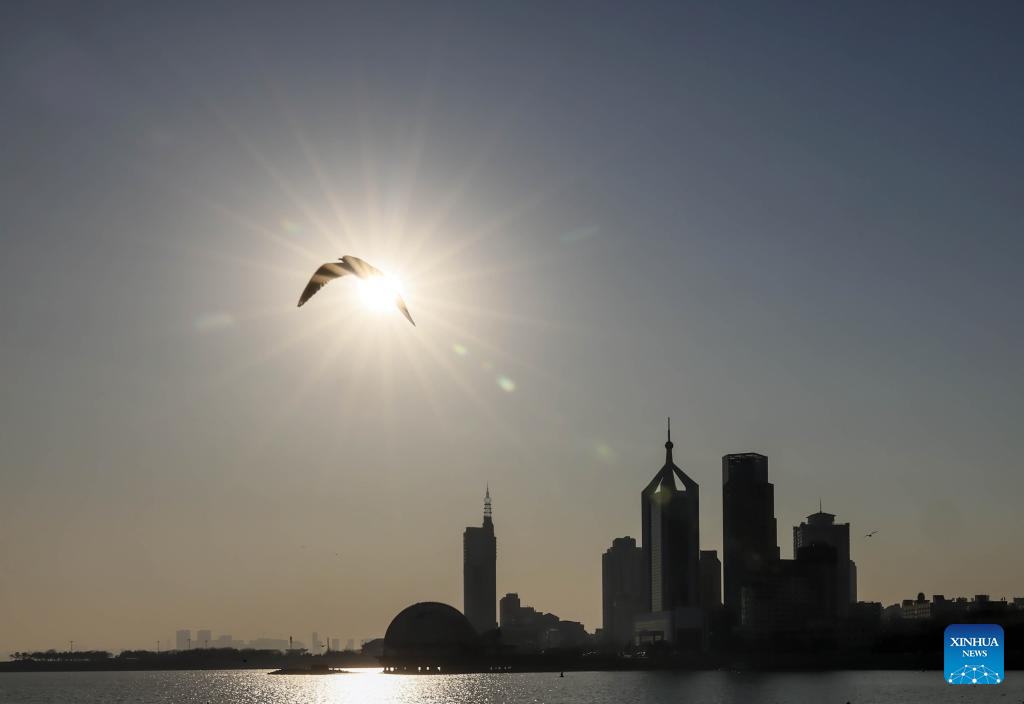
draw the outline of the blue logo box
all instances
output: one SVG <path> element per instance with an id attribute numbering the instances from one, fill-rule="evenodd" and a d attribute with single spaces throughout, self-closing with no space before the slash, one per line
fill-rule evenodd
<path id="1" fill-rule="evenodd" d="M 944 659 L 945 667 L 944 677 L 949 684 L 998 684 L 1004 679 L 1004 633 L 1001 626 L 993 624 L 954 624 L 945 628 Z"/>

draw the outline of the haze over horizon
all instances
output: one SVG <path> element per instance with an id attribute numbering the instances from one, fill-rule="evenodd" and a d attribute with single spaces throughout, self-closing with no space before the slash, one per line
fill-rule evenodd
<path id="1" fill-rule="evenodd" d="M 791 527 L 822 506 L 850 524 L 860 599 L 891 603 L 916 594 L 1023 596 L 1020 436 L 1023 346 L 1019 264 L 1024 253 L 1023 6 L 1018 3 L 667 4 L 629 10 L 603 3 L 433 4 L 84 4 L 32 2 L 0 8 L 0 242 L 0 654 L 48 647 L 147 648 L 185 627 L 241 637 L 381 636 L 393 615 L 417 600 L 462 605 L 462 528 L 479 524 L 485 485 L 494 499 L 498 595 L 518 591 L 525 604 L 600 627 L 601 555 L 615 537 L 640 535 L 640 492 L 664 462 L 664 417 L 672 417 L 675 462 L 701 486 L 701 548 L 721 550 L 721 455 L 751 450 L 768 455 L 783 557 L 791 554 Z M 296 298 L 318 265 L 351 253 L 402 279 L 416 323 L 365 309 L 352 281 L 333 282 L 299 310 Z"/>

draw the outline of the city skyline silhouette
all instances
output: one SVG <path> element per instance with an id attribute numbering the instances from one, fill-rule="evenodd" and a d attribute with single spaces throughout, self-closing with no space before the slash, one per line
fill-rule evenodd
<path id="1" fill-rule="evenodd" d="M 643 541 L 630 536 L 616 537 L 602 559 L 602 619 L 592 627 L 523 605 L 516 590 L 501 595 L 495 575 L 498 562 L 490 485 L 485 486 L 481 527 L 467 526 L 462 535 L 462 610 L 466 624 L 477 636 L 498 637 L 507 649 L 543 650 L 550 629 L 560 630 L 561 647 L 631 648 L 664 641 L 685 652 L 728 651 L 736 645 L 722 646 L 723 633 L 739 634 L 764 618 L 747 614 L 751 597 L 758 613 L 778 608 L 775 581 L 795 567 L 798 580 L 801 561 L 823 559 L 832 566 L 822 579 L 816 577 L 809 592 L 797 598 L 798 611 L 818 614 L 830 628 L 842 627 L 850 619 L 866 619 L 884 632 L 905 619 L 941 618 L 942 608 L 960 608 L 958 619 L 991 600 L 996 608 L 1001 598 L 991 599 L 979 583 L 970 599 L 957 595 L 947 600 L 941 593 L 928 602 L 923 593 L 890 605 L 858 592 L 856 566 L 851 557 L 851 523 L 836 524 L 819 499 L 818 511 L 792 527 L 792 554 L 783 559 L 774 511 L 774 485 L 769 482 L 768 457 L 754 452 L 729 453 L 721 457 L 721 502 L 733 507 L 722 516 L 727 548 L 720 561 L 718 549 L 703 549 L 698 535 L 691 534 L 692 520 L 700 521 L 697 484 L 673 463 L 670 417 L 665 445 L 665 463 L 641 493 Z M 253 650 L 323 655 L 365 652 L 368 643 L 385 640 L 380 635 L 356 639 L 312 633 L 308 646 L 299 638 L 261 635 L 248 640 L 199 628 L 193 641 L 191 629 L 178 629 L 173 640 L 157 640 L 156 654 L 165 642 L 164 651 Z M 685 625 L 673 636 L 671 622 L 649 612 L 673 612 Z M 758 639 L 777 632 L 777 618 L 771 618 L 771 626 L 753 626 Z M 1024 609 L 1024 597 L 1001 597 L 1002 608 Z M 66 651 L 47 649 L 56 661 L 75 652 L 73 639 Z M 666 518 L 652 519 L 651 502 L 660 503 Z M 415 603 L 453 610 L 453 606 L 423 598 Z M 672 509 L 664 495 L 678 496 L 684 504 Z M 782 626 L 781 635 L 807 626 L 794 623 Z M 752 587 L 756 593 L 744 595 L 740 607 L 740 591 Z M 76 651 L 89 655 L 103 648 Z M 818 552 L 826 544 L 832 554 Z M 652 628 L 661 629 L 652 641 Z M 411 605 L 396 618 L 412 611 Z M 39 649 L 32 656 L 44 657 Z"/>

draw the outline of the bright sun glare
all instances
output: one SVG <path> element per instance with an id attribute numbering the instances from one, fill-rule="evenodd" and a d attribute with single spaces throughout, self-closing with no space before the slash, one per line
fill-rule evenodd
<path id="1" fill-rule="evenodd" d="M 404 293 L 400 284 L 397 280 L 387 276 L 377 276 L 365 279 L 358 279 L 360 296 L 363 303 L 368 309 L 378 312 L 396 311 L 396 299 Z"/>

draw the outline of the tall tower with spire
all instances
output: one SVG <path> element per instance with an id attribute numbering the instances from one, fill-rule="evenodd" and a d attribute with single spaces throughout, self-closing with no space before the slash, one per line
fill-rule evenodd
<path id="1" fill-rule="evenodd" d="M 665 612 L 699 607 L 699 485 L 673 463 L 670 418 L 669 420 L 665 464 L 642 492 L 642 535 L 645 569 L 648 580 L 648 599 L 650 612 Z M 666 634 L 670 640 L 673 634 Z"/>
<path id="2" fill-rule="evenodd" d="M 479 634 L 497 628 L 496 613 L 496 541 L 492 517 L 492 508 L 488 485 L 485 492 L 482 527 L 466 527 L 463 537 L 464 579 L 464 614 Z"/>

